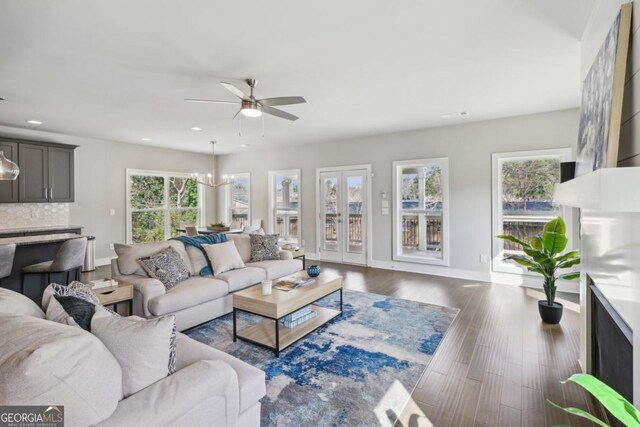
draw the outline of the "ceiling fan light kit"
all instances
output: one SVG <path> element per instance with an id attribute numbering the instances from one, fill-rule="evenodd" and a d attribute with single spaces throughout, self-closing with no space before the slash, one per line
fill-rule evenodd
<path id="1" fill-rule="evenodd" d="M 234 118 L 240 114 L 240 135 L 241 133 L 241 120 L 242 116 L 253 118 L 264 117 L 263 113 L 269 114 L 277 117 L 292 121 L 298 120 L 297 116 L 273 107 L 276 106 L 291 105 L 305 103 L 307 101 L 301 96 L 280 97 L 257 99 L 254 95 L 254 89 L 258 82 L 254 79 L 248 79 L 244 80 L 250 89 L 249 95 L 232 84 L 224 82 L 219 83 L 227 90 L 240 99 L 239 102 L 222 101 L 218 100 L 199 99 L 189 98 L 184 101 L 198 103 L 228 104 L 239 105 L 240 109 Z"/>

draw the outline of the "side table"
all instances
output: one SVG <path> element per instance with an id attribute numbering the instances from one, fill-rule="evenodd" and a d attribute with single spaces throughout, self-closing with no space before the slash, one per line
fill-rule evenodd
<path id="1" fill-rule="evenodd" d="M 129 316 L 133 314 L 133 285 L 121 282 L 116 286 L 100 288 L 94 290 L 103 306 L 113 306 L 113 310 L 117 310 L 117 305 L 121 303 L 128 303 Z"/>
<path id="2" fill-rule="evenodd" d="M 283 248 L 281 249 L 290 252 L 293 256 L 294 259 L 302 259 L 303 265 L 303 270 L 306 270 L 306 265 L 305 248 L 303 247 L 298 247 L 294 248 L 288 249 Z"/>

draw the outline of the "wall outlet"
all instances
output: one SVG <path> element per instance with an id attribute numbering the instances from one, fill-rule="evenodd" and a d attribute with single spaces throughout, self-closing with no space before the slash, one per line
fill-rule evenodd
<path id="1" fill-rule="evenodd" d="M 116 210 L 112 208 L 109 212 L 110 216 L 114 216 L 116 214 Z"/>
<path id="2" fill-rule="evenodd" d="M 480 263 L 485 264 L 488 262 L 488 258 L 487 255 L 483 254 L 481 254 L 480 257 Z"/>
<path id="3" fill-rule="evenodd" d="M 110 242 L 109 247 L 111 250 L 114 250 L 114 245 L 115 244 L 111 243 Z"/>

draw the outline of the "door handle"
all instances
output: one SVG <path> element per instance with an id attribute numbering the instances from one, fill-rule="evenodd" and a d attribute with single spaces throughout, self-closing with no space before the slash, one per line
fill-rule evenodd
<path id="1" fill-rule="evenodd" d="M 54 197 L 54 190 L 52 186 L 50 189 L 50 198 L 53 199 Z"/>
<path id="2" fill-rule="evenodd" d="M 48 199 L 48 188 L 44 188 L 44 198 L 47 199 Z"/>

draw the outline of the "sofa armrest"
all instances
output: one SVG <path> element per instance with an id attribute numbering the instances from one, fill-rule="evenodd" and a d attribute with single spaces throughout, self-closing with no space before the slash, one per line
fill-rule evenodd
<path id="1" fill-rule="evenodd" d="M 280 250 L 279 254 L 280 260 L 293 260 L 293 255 L 290 251 L 286 250 Z"/>
<path id="2" fill-rule="evenodd" d="M 219 361 L 203 360 L 188 366 L 119 402 L 117 409 L 110 417 L 98 425 L 103 426 L 179 426 L 183 425 L 196 426 L 236 426 L 239 409 L 239 400 L 238 381 L 235 371 L 226 363 Z"/>
<path id="3" fill-rule="evenodd" d="M 166 289 L 163 283 L 158 279 L 146 277 L 138 275 L 123 275 L 119 276 L 114 276 L 115 280 L 133 285 L 134 289 L 134 314 L 147 318 L 153 316 L 148 309 L 148 304 L 151 299 L 159 295 L 166 293 Z"/>

